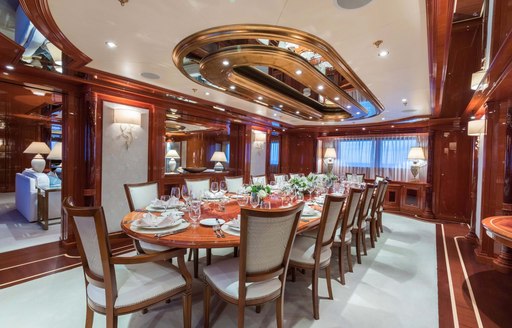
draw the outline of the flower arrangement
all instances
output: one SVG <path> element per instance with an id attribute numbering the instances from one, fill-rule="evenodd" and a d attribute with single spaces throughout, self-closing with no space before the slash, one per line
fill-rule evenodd
<path id="1" fill-rule="evenodd" d="M 268 196 L 271 192 L 271 190 L 270 186 L 266 186 L 260 183 L 256 183 L 247 187 L 246 191 L 249 193 L 257 193 L 260 198 L 264 198 Z"/>
<path id="2" fill-rule="evenodd" d="M 288 182 L 293 189 L 297 191 L 303 192 L 309 189 L 312 184 L 310 180 L 306 177 L 295 177 L 291 179 Z"/>

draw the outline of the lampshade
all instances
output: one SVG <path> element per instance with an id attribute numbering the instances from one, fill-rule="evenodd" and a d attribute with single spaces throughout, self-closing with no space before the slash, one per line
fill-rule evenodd
<path id="1" fill-rule="evenodd" d="M 176 150 L 172 149 L 168 151 L 165 156 L 167 158 L 176 158 L 174 159 L 178 158 L 179 159 L 180 157 Z"/>
<path id="2" fill-rule="evenodd" d="M 486 121 L 485 119 L 482 119 L 478 120 L 468 121 L 468 128 L 467 130 L 468 136 L 478 136 L 483 134 L 484 136 L 486 133 Z"/>
<path id="3" fill-rule="evenodd" d="M 476 90 L 478 89 L 481 82 L 487 72 L 486 70 L 481 70 L 472 74 L 471 83 L 471 88 L 472 90 Z M 488 83 L 484 82 L 483 86 L 482 84 L 482 89 L 484 89 L 488 87 Z"/>
<path id="4" fill-rule="evenodd" d="M 30 154 L 48 154 L 50 153 L 50 149 L 45 142 L 32 142 L 24 151 L 23 153 Z"/>
<path id="5" fill-rule="evenodd" d="M 211 158 L 211 161 L 222 162 L 227 162 L 227 159 L 225 153 L 221 151 L 216 151 Z"/>
<path id="6" fill-rule="evenodd" d="M 115 109 L 114 112 L 114 123 L 129 124 L 140 126 L 141 124 L 141 113 L 137 111 L 133 110 L 125 109 Z"/>
<path id="7" fill-rule="evenodd" d="M 411 147 L 411 148 L 408 155 L 408 160 L 425 160 L 425 156 L 422 147 Z"/>
<path id="8" fill-rule="evenodd" d="M 47 157 L 48 160 L 62 160 L 62 144 L 61 142 L 57 142 L 52 149 Z"/>
<path id="9" fill-rule="evenodd" d="M 336 152 L 334 148 L 327 148 L 325 151 L 324 158 L 331 158 L 333 159 L 337 157 L 336 154 Z"/>

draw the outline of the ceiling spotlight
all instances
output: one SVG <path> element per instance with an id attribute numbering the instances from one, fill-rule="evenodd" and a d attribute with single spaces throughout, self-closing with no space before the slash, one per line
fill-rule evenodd
<path id="1" fill-rule="evenodd" d="M 302 70 L 298 69 L 294 72 L 298 75 L 301 75 L 302 74 Z"/>
<path id="2" fill-rule="evenodd" d="M 404 105 L 407 105 L 407 99 L 406 98 L 402 98 L 402 100 L 401 100 Z"/>
<path id="3" fill-rule="evenodd" d="M 476 117 L 474 115 L 469 118 L 472 120 L 474 120 Z"/>
<path id="4" fill-rule="evenodd" d="M 339 98 L 338 96 L 334 98 L 335 101 L 339 101 L 340 100 L 340 96 Z"/>
<path id="5" fill-rule="evenodd" d="M 323 90 L 324 88 L 324 86 L 323 85 L 319 85 L 317 88 L 319 89 L 317 90 Z"/>
<path id="6" fill-rule="evenodd" d="M 116 48 L 117 46 L 117 44 L 115 42 L 111 41 L 107 41 L 104 43 L 108 46 L 106 47 L 112 48 Z"/>
<path id="7" fill-rule="evenodd" d="M 312 116 L 309 116 L 309 119 L 312 119 Z"/>
<path id="8" fill-rule="evenodd" d="M 381 50 L 378 54 L 379 57 L 385 57 L 389 55 L 389 51 L 385 50 Z"/>
<path id="9" fill-rule="evenodd" d="M 362 129 L 363 131 L 367 129 L 365 128 L 364 126 Z"/>
<path id="10" fill-rule="evenodd" d="M 275 113 L 272 115 L 275 117 L 277 117 L 277 114 Z"/>
<path id="11" fill-rule="evenodd" d="M 396 126 L 392 125 L 391 124 L 391 128 L 394 128 Z"/>
<path id="12" fill-rule="evenodd" d="M 381 120 L 385 120 L 385 117 L 382 117 Z"/>
<path id="13" fill-rule="evenodd" d="M 285 132 L 286 130 L 284 127 L 282 131 Z"/>
<path id="14" fill-rule="evenodd" d="M 340 129 L 335 129 L 335 131 L 338 131 Z"/>
<path id="15" fill-rule="evenodd" d="M 4 67 L 8 70 L 14 70 L 14 66 L 12 65 L 7 65 Z"/>
<path id="16" fill-rule="evenodd" d="M 350 105 L 345 106 L 348 108 L 346 109 L 349 109 L 353 106 Z"/>
<path id="17" fill-rule="evenodd" d="M 300 112 L 298 111 L 294 112 L 297 114 L 300 114 Z"/>
<path id="18" fill-rule="evenodd" d="M 389 55 L 389 51 L 385 49 L 379 49 L 380 45 L 384 42 L 382 40 L 378 40 L 373 43 L 379 51 L 378 54 L 379 57 L 385 57 Z"/>
<path id="19" fill-rule="evenodd" d="M 208 96 L 211 94 L 207 91 L 206 93 L 205 91 L 205 95 Z"/>
<path id="20" fill-rule="evenodd" d="M 343 118 L 339 121 L 343 122 L 344 120 L 344 118 Z"/>
<path id="21" fill-rule="evenodd" d="M 228 66 L 229 65 L 229 61 L 227 60 L 223 60 L 222 63 L 224 66 Z"/>
<path id="22" fill-rule="evenodd" d="M 283 105 L 281 104 L 277 107 L 282 108 L 283 108 Z"/>
<path id="23" fill-rule="evenodd" d="M 259 100 L 263 100 L 263 97 L 262 96 L 258 96 L 257 99 Z"/>
<path id="24" fill-rule="evenodd" d="M 356 115 L 360 115 L 360 114 L 359 110 L 357 113 L 356 111 Z"/>
<path id="25" fill-rule="evenodd" d="M 231 89 L 229 90 L 234 90 L 237 88 L 233 85 L 232 84 L 229 88 Z"/>
<path id="26" fill-rule="evenodd" d="M 321 125 L 325 125 L 324 121 L 323 123 L 322 121 Z"/>
<path id="27" fill-rule="evenodd" d="M 7 76 L 8 75 L 10 74 L 6 72 L 3 72 L 2 74 Z"/>

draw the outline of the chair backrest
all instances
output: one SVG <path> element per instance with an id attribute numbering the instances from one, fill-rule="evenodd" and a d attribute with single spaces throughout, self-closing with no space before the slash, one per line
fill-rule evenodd
<path id="1" fill-rule="evenodd" d="M 240 299 L 245 299 L 245 283 L 268 280 L 278 276 L 282 283 L 282 289 L 285 281 L 291 247 L 295 238 L 297 227 L 304 204 L 305 203 L 301 202 L 291 207 L 272 209 L 260 209 L 242 208 L 241 212 L 240 239 L 239 295 Z"/>
<path id="2" fill-rule="evenodd" d="M 361 197 L 363 193 L 363 189 L 355 188 L 351 188 L 347 199 L 344 213 L 341 224 L 341 240 L 343 241 L 347 232 L 351 230 L 356 220 L 357 215 L 359 210 Z"/>
<path id="3" fill-rule="evenodd" d="M 377 175 L 375 178 L 374 183 L 377 184 L 379 182 L 384 180 L 384 177 Z"/>
<path id="4" fill-rule="evenodd" d="M 252 176 L 251 180 L 253 184 L 254 184 L 258 183 L 263 185 L 267 185 L 267 180 L 266 175 L 262 175 L 258 176 Z"/>
<path id="5" fill-rule="evenodd" d="M 108 238 L 108 233 L 103 208 L 101 207 L 78 207 L 74 205 L 69 196 L 63 202 L 63 207 L 64 211 L 68 217 L 72 227 L 76 233 L 77 244 L 86 278 L 86 284 L 91 283 L 96 286 L 105 289 L 107 293 L 113 293 L 111 299 L 109 295 L 106 296 L 107 301 L 117 298 L 117 292 L 115 274 L 114 268 L 109 259 L 112 255 L 110 244 Z"/>
<path id="6" fill-rule="evenodd" d="M 320 255 L 320 253 L 326 249 L 331 247 L 335 236 L 336 230 L 340 223 L 342 218 L 343 212 L 342 210 L 346 200 L 346 196 L 342 196 L 326 195 L 325 200 L 319 225 L 314 255 L 317 260 Z"/>
<path id="7" fill-rule="evenodd" d="M 356 181 L 360 183 L 363 183 L 364 181 L 365 174 L 356 174 L 355 177 L 356 177 Z"/>
<path id="8" fill-rule="evenodd" d="M 159 189 L 158 182 L 153 181 L 149 182 L 133 184 L 124 184 L 125 193 L 127 198 L 130 211 L 134 211 L 138 209 L 142 209 L 149 205 L 151 201 L 158 198 L 158 191 Z"/>
<path id="9" fill-rule="evenodd" d="M 297 178 L 301 177 L 301 173 L 289 173 L 289 175 L 290 179 Z"/>
<path id="10" fill-rule="evenodd" d="M 346 177 L 347 182 L 348 181 L 352 181 L 353 175 L 352 173 L 345 173 Z"/>
<path id="11" fill-rule="evenodd" d="M 278 184 L 286 182 L 286 181 L 288 177 L 288 175 L 286 174 L 274 174 L 274 181 L 275 181 L 277 185 Z"/>
<path id="12" fill-rule="evenodd" d="M 228 193 L 237 193 L 243 185 L 243 176 L 239 176 L 231 177 L 226 176 L 225 179 Z"/>
<path id="13" fill-rule="evenodd" d="M 365 220 L 368 215 L 372 202 L 374 195 L 375 190 L 378 186 L 374 184 L 367 184 L 361 200 L 361 204 L 359 213 L 358 214 L 357 227 L 361 227 L 363 221 Z"/>
<path id="14" fill-rule="evenodd" d="M 382 190 L 380 199 L 379 200 L 379 205 L 377 210 L 380 211 L 384 210 L 383 209 L 383 206 L 385 198 L 385 195 L 389 186 L 389 182 L 388 181 L 384 181 L 384 186 Z"/>
<path id="15" fill-rule="evenodd" d="M 207 178 L 203 179 L 184 179 L 190 195 L 194 195 L 194 197 L 201 197 L 205 191 L 209 191 L 210 187 L 210 178 Z"/>
<path id="16" fill-rule="evenodd" d="M 384 180 L 380 181 L 377 185 L 377 189 L 374 196 L 374 200 L 372 203 L 371 212 L 370 214 L 372 218 L 375 218 L 375 215 L 382 203 L 384 199 L 385 195 L 385 190 L 387 190 L 388 181 Z"/>

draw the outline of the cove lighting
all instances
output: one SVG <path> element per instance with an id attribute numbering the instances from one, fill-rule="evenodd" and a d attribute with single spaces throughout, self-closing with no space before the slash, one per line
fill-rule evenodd
<path id="1" fill-rule="evenodd" d="M 225 108 L 218 106 L 213 106 L 213 108 L 219 110 L 219 111 L 223 111 L 224 113 L 225 109 Z"/>

